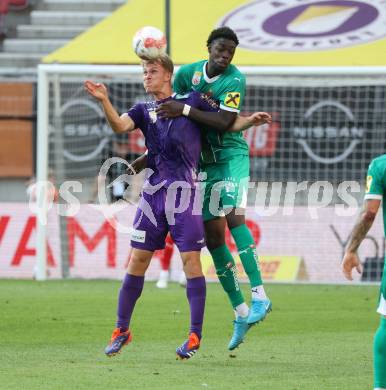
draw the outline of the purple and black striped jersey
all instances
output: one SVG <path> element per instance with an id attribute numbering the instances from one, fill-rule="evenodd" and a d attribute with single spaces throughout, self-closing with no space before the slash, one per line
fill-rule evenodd
<path id="1" fill-rule="evenodd" d="M 184 181 L 194 186 L 201 149 L 201 135 L 199 125 L 184 116 L 180 116 L 176 118 L 158 118 L 155 110 L 158 105 L 169 100 L 173 99 L 201 110 L 214 112 L 219 110 L 217 103 L 210 99 L 205 95 L 198 92 L 192 92 L 185 95 L 179 95 L 175 94 L 170 97 L 163 100 L 138 103 L 129 110 L 128 114 L 134 122 L 136 126 L 141 129 L 145 137 L 145 143 L 148 150 L 147 168 L 151 168 L 154 172 L 149 179 L 149 183 L 153 186 L 165 181 L 167 187 L 172 183 L 178 181 Z"/>

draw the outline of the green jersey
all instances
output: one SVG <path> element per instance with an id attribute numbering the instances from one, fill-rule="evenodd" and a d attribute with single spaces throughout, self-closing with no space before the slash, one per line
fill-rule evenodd
<path id="1" fill-rule="evenodd" d="M 366 190 L 365 199 L 376 199 L 383 200 L 383 215 L 384 231 L 386 232 L 386 174 L 386 154 L 385 154 L 374 159 L 369 165 L 366 183 Z"/>
<path id="2" fill-rule="evenodd" d="M 369 165 L 366 183 L 366 190 L 365 199 L 377 199 L 382 200 L 384 232 L 386 233 L 386 164 L 386 153 L 374 159 Z M 385 263 L 381 285 L 380 290 L 380 299 L 378 308 L 377 312 L 386 317 L 386 260 Z"/>
<path id="3" fill-rule="evenodd" d="M 182 66 L 176 74 L 174 81 L 173 88 L 176 93 L 181 94 L 187 93 L 193 90 L 206 93 L 219 102 L 220 109 L 232 112 L 239 113 L 243 103 L 245 92 L 245 77 L 234 65 L 230 64 L 227 68 L 224 73 L 211 78 L 207 77 L 206 68 L 207 61 L 203 60 L 198 62 Z M 221 135 L 217 130 L 202 126 L 205 131 L 202 146 L 202 162 L 206 163 L 215 162 L 228 159 L 236 155 L 249 155 L 249 150 L 246 142 L 243 137 L 242 132 L 227 132 Z"/>

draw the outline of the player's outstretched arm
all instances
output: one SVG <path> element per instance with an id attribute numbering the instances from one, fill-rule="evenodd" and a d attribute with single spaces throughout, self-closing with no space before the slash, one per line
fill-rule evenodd
<path id="1" fill-rule="evenodd" d="M 237 117 L 232 127 L 227 131 L 232 132 L 239 132 L 249 128 L 252 126 L 259 126 L 265 124 L 270 124 L 272 121 L 271 115 L 265 112 L 256 112 L 248 116 L 237 116 Z"/>
<path id="2" fill-rule="evenodd" d="M 166 102 L 159 105 L 156 110 L 157 113 L 160 117 L 171 118 L 177 117 L 183 115 L 187 116 L 188 118 L 205 125 L 211 128 L 221 131 L 225 131 L 229 129 L 232 125 L 237 117 L 237 113 L 224 110 L 220 110 L 217 112 L 213 112 L 203 111 L 198 109 L 191 106 L 185 105 L 179 102 L 172 100 Z"/>
<path id="3" fill-rule="evenodd" d="M 358 220 L 351 233 L 349 242 L 346 249 L 342 264 L 342 270 L 344 275 L 348 280 L 352 280 L 352 272 L 353 268 L 356 268 L 357 272 L 361 274 L 362 269 L 357 252 L 360 245 L 373 223 L 379 208 L 381 200 L 375 199 L 367 199 L 365 202 Z"/>
<path id="4" fill-rule="evenodd" d="M 106 86 L 102 83 L 95 83 L 89 80 L 84 82 L 84 87 L 87 92 L 101 103 L 105 113 L 106 118 L 110 125 L 113 131 L 117 133 L 121 133 L 134 130 L 135 129 L 135 125 L 132 119 L 125 113 L 120 116 L 112 105 L 110 100 L 108 94 Z"/>

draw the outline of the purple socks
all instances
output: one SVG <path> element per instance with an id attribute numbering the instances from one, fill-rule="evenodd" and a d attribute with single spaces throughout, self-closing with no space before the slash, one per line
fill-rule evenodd
<path id="1" fill-rule="evenodd" d="M 190 308 L 191 318 L 190 333 L 194 332 L 201 339 L 202 326 L 203 322 L 204 313 L 206 296 L 206 287 L 205 276 L 187 279 L 187 283 L 186 292 L 189 303 Z"/>
<path id="2" fill-rule="evenodd" d="M 128 330 L 130 321 L 135 304 L 137 300 L 141 295 L 144 283 L 144 277 L 131 275 L 126 273 L 119 293 L 118 306 L 117 314 L 118 318 L 116 325 L 123 332 Z"/>
<path id="3" fill-rule="evenodd" d="M 126 274 L 121 287 L 119 294 L 117 316 L 118 314 L 118 319 L 116 325 L 123 332 L 128 330 L 130 321 L 134 308 L 136 302 L 142 293 L 144 282 L 144 277 Z M 196 277 L 198 278 L 187 279 L 187 283 L 186 292 L 190 308 L 191 318 L 190 333 L 195 332 L 200 339 L 201 336 L 204 314 L 206 295 L 206 286 L 205 277 Z"/>

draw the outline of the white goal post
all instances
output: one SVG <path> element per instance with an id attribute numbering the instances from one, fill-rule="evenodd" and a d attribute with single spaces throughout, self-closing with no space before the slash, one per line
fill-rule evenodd
<path id="1" fill-rule="evenodd" d="M 245 134 L 251 150 L 251 181 L 272 183 L 305 182 L 308 190 L 315 181 L 331 182 L 334 192 L 330 207 L 340 203 L 335 191 L 343 180 L 357 181 L 360 185 L 360 193 L 353 195 L 359 200 L 363 192 L 363 181 L 369 161 L 376 156 L 383 153 L 386 143 L 386 112 L 385 108 L 386 88 L 386 67 L 273 67 L 238 67 L 246 76 L 247 91 L 243 112 L 268 111 L 273 115 L 273 124 L 270 128 L 254 129 Z M 146 98 L 142 86 L 142 66 L 41 64 L 38 68 L 37 111 L 37 181 L 44 184 L 52 171 L 59 185 L 66 181 L 79 180 L 83 185 L 83 194 L 79 195 L 81 204 L 89 201 L 98 165 L 109 142 L 114 142 L 100 108 L 83 90 L 82 82 L 89 78 L 107 83 L 115 105 L 122 112 L 137 102 Z M 50 226 L 41 221 L 47 221 L 48 204 L 47 187 L 43 185 L 37 193 L 37 257 L 36 280 L 47 279 L 47 238 Z M 309 200 L 308 193 L 302 196 L 299 192 L 295 200 L 295 206 L 306 207 Z M 130 157 L 135 158 L 140 152 L 140 138 L 137 147 Z M 279 204 L 283 207 L 283 193 L 278 194 Z M 328 275 L 320 278 L 323 282 L 330 280 Z M 62 270 L 62 275 L 69 276 L 68 271 Z M 63 224 L 63 235 L 68 231 Z M 273 198 L 273 186 L 270 193 Z"/>

